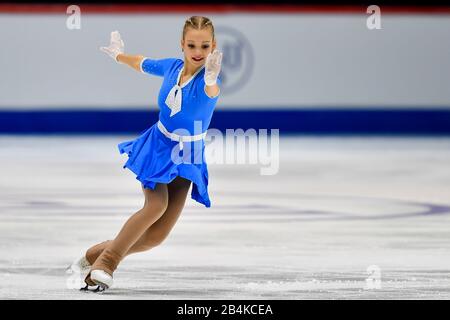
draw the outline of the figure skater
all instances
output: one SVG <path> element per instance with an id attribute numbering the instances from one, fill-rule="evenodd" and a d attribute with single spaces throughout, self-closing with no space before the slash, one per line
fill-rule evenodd
<path id="1" fill-rule="evenodd" d="M 176 222 L 183 208 L 192 181 L 191 198 L 207 207 L 211 205 L 208 193 L 208 170 L 204 155 L 204 138 L 219 96 L 221 80 L 218 76 L 221 68 L 222 52 L 216 49 L 216 41 L 213 24 L 209 18 L 201 16 L 193 16 L 186 20 L 182 31 L 181 48 L 184 53 L 184 61 L 177 58 L 153 59 L 138 55 L 130 55 L 123 52 L 124 44 L 118 31 L 111 32 L 110 46 L 99 48 L 117 62 L 127 65 L 141 72 L 164 78 L 159 92 L 158 103 L 160 109 L 159 120 L 133 140 L 118 143 L 119 154 L 127 153 L 128 159 L 123 167 L 131 170 L 140 182 L 145 198 L 144 206 L 131 216 L 114 239 L 101 242 L 89 248 L 83 257 L 77 260 L 68 268 L 68 272 L 80 272 L 86 284 L 85 290 L 103 291 L 113 286 L 113 274 L 119 263 L 124 257 L 133 253 L 146 251 L 162 243 L 166 238 Z M 190 161 L 173 161 L 172 150 L 183 151 L 191 151 Z M 194 123 L 201 124 L 201 133 L 193 135 L 178 134 L 173 131 L 184 129 L 191 133 L 195 132 Z M 192 154 L 201 160 L 193 162 Z"/>

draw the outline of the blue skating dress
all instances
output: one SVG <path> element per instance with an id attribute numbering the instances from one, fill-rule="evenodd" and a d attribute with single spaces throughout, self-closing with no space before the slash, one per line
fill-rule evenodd
<path id="1" fill-rule="evenodd" d="M 208 193 L 208 170 L 204 154 L 205 148 L 204 137 L 209 126 L 219 95 L 212 98 L 206 94 L 204 77 L 205 65 L 201 66 L 191 78 L 177 88 L 181 91 L 181 108 L 175 112 L 166 104 L 167 98 L 174 86 L 178 85 L 184 64 L 183 60 L 176 58 L 154 59 L 146 58 L 141 61 L 141 71 L 148 74 L 163 77 L 163 82 L 159 92 L 158 100 L 159 110 L 159 120 L 140 134 L 136 139 L 119 143 L 118 147 L 120 154 L 127 153 L 129 158 L 122 167 L 130 169 L 145 188 L 155 189 L 157 183 L 168 184 L 178 176 L 180 176 L 192 181 L 191 198 L 207 207 L 212 206 Z M 217 80 L 217 85 L 221 85 L 220 75 Z"/>

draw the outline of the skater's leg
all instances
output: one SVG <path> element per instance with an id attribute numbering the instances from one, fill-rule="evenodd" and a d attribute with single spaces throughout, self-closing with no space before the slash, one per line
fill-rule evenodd
<path id="1" fill-rule="evenodd" d="M 95 261 L 90 270 L 102 270 L 112 275 L 117 266 L 132 246 L 150 226 L 160 218 L 168 207 L 168 194 L 167 185 L 158 183 L 155 188 L 155 190 L 145 188 L 146 202 L 145 206 L 130 217 L 120 231 L 114 240 L 111 241 Z"/>
<path id="2" fill-rule="evenodd" d="M 108 240 L 101 242 L 91 247 L 86 251 L 85 256 L 86 260 L 92 265 L 98 257 L 109 244 L 112 240 Z"/>
<path id="3" fill-rule="evenodd" d="M 191 181 L 180 176 L 177 176 L 172 182 L 168 184 L 169 204 L 163 215 L 157 221 L 151 225 L 127 253 L 127 255 L 138 252 L 146 251 L 161 244 L 165 240 L 177 221 L 185 205 L 188 193 L 191 183 Z"/>
<path id="4" fill-rule="evenodd" d="M 153 225 L 149 227 L 139 239 L 129 250 L 125 256 L 135 253 L 149 250 L 162 242 L 167 236 L 178 219 L 185 204 L 191 183 L 191 181 L 179 176 L 168 184 L 169 202 L 168 206 L 161 218 L 156 221 Z M 113 240 L 106 240 L 89 248 L 86 253 L 86 258 L 90 264 L 93 264 L 98 257 L 109 244 Z"/>
<path id="5" fill-rule="evenodd" d="M 91 247 L 86 251 L 85 256 L 86 260 L 92 265 L 95 261 L 100 255 L 106 247 L 110 244 L 112 240 L 107 240 L 99 243 Z M 141 210 L 147 205 L 148 201 L 148 197 L 145 192 L 143 184 L 141 182 L 141 187 L 144 194 L 144 204 L 142 209 Z"/>

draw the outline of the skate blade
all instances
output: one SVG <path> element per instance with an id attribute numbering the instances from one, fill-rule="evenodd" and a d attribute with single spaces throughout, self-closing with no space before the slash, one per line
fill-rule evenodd
<path id="1" fill-rule="evenodd" d="M 80 291 L 87 292 L 99 293 L 103 293 L 106 289 L 103 287 L 99 285 L 92 286 L 86 285 L 85 287 L 81 288 L 80 287 Z"/>
<path id="2" fill-rule="evenodd" d="M 104 291 L 107 289 L 109 289 L 109 286 L 106 284 L 102 282 L 95 280 L 91 278 L 94 283 Z"/>

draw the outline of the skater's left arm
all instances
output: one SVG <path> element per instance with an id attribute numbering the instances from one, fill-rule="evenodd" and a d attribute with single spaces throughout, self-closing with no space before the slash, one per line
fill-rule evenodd
<path id="1" fill-rule="evenodd" d="M 215 85 L 209 86 L 205 84 L 205 88 L 204 89 L 206 94 L 211 98 L 213 98 L 219 95 L 220 91 L 220 89 L 218 85 L 217 86 L 217 82 Z"/>
<path id="2" fill-rule="evenodd" d="M 216 50 L 208 55 L 205 65 L 205 73 L 204 77 L 205 83 L 204 91 L 210 98 L 214 98 L 219 95 L 220 91 L 220 87 L 218 86 L 217 79 L 220 72 L 221 66 L 222 57 L 223 53 L 216 49 Z"/>

